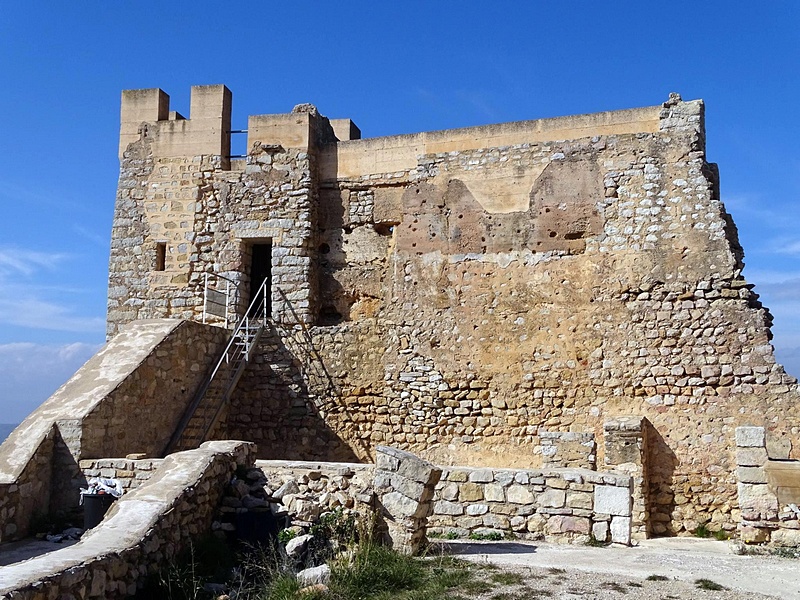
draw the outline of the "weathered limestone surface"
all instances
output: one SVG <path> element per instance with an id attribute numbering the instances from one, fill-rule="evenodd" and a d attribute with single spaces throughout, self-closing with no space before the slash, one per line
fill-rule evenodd
<path id="1" fill-rule="evenodd" d="M 94 598 L 113 599 L 129 597 L 136 592 L 137 584 L 173 557 L 193 539 L 210 528 L 212 515 L 219 502 L 222 491 L 238 466 L 251 466 L 256 452 L 251 444 L 240 442 L 207 442 L 198 449 L 175 454 L 168 457 L 148 481 L 115 502 L 101 524 L 88 532 L 73 546 L 3 568 L 0 572 L 0 595 L 12 594 L 14 599 L 31 600 L 43 598 Z"/>
<path id="2" fill-rule="evenodd" d="M 198 90 L 189 120 L 169 120 L 157 90 L 123 100 L 123 145 L 110 265 L 109 332 L 131 320 L 156 316 L 200 318 L 204 273 L 218 273 L 241 283 L 238 305 L 246 303 L 253 243 L 272 243 L 272 313 L 277 323 L 237 388 L 222 435 L 257 441 L 261 458 L 369 461 L 380 443 L 410 450 L 436 463 L 526 468 L 540 465 L 541 431 L 593 433 L 599 441 L 605 421 L 623 415 L 641 415 L 650 423 L 642 465 L 633 519 L 635 534 L 643 533 L 645 513 L 655 534 L 691 532 L 701 523 L 732 530 L 738 521 L 733 430 L 746 422 L 762 426 L 795 445 L 799 431 L 797 382 L 776 363 L 769 340 L 771 317 L 741 274 L 743 253 L 732 221 L 720 199 L 718 170 L 706 157 L 703 103 L 672 97 L 659 107 L 387 138 L 338 140 L 329 121 L 305 104 L 289 114 L 250 117 L 247 159 L 227 161 L 224 139 L 210 144 L 200 125 L 225 121 L 229 97 L 221 90 Z M 155 270 L 158 244 L 167 244 L 164 271 Z M 595 458 L 605 465 L 605 444 Z"/>
<path id="3" fill-rule="evenodd" d="M 596 465 L 596 444 L 593 433 L 563 432 L 554 432 L 539 430 L 539 436 L 542 460 L 542 466 L 552 468 L 565 467 L 582 468 L 594 470 Z"/>
<path id="4" fill-rule="evenodd" d="M 386 530 L 386 537 L 391 546 L 401 552 L 414 555 L 419 552 L 426 541 L 427 520 L 432 511 L 432 504 L 435 486 L 439 481 L 442 472 L 440 468 L 408 452 L 378 445 L 374 484 L 378 511 Z"/>

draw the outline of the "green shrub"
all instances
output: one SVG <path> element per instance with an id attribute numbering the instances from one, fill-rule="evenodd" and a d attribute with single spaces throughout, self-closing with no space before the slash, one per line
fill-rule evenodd
<path id="1" fill-rule="evenodd" d="M 712 536 L 712 532 L 709 530 L 705 524 L 701 524 L 694 530 L 694 535 L 699 538 L 708 538 Z"/>

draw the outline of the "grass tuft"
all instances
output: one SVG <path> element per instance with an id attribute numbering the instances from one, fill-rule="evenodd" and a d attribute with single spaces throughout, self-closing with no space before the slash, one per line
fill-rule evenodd
<path id="1" fill-rule="evenodd" d="M 494 582 L 501 585 L 521 585 L 524 581 L 524 577 L 520 573 L 510 572 L 495 572 L 489 578 Z"/>
<path id="2" fill-rule="evenodd" d="M 711 580 L 702 578 L 695 580 L 695 585 L 700 589 L 714 591 L 718 591 L 728 589 L 723 586 Z"/>

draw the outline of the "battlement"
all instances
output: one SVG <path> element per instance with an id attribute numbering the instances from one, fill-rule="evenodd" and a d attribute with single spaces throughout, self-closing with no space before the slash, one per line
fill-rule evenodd
<path id="1" fill-rule="evenodd" d="M 230 153 L 231 118 L 232 93 L 225 85 L 206 85 L 202 86 L 192 86 L 189 119 L 185 118 L 175 111 L 169 111 L 169 95 L 159 88 L 122 91 L 119 157 L 122 158 L 129 145 L 144 136 L 151 138 L 154 153 L 161 156 L 206 155 L 222 156 L 223 165 L 228 164 Z"/>
<path id="2" fill-rule="evenodd" d="M 426 132 L 361 139 L 361 130 L 349 119 L 327 119 L 311 104 L 300 104 L 289 113 L 248 116 L 247 150 L 262 146 L 320 150 L 320 177 L 325 182 L 414 169 L 420 156 L 528 144 L 627 134 L 652 134 L 667 130 L 696 132 L 702 145 L 704 139 L 703 102 L 699 100 L 685 102 L 675 93 L 664 104 L 646 107 Z M 145 135 L 150 137 L 154 154 L 161 157 L 211 155 L 220 156 L 223 170 L 230 168 L 231 91 L 223 85 L 192 86 L 189 119 L 169 109 L 169 96 L 160 89 L 127 90 L 122 93 L 120 141 L 120 159 L 130 143 Z"/>

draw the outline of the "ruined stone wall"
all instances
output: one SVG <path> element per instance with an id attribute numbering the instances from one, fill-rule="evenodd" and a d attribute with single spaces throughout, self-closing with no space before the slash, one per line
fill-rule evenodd
<path id="1" fill-rule="evenodd" d="M 313 111 L 251 118 L 247 166 L 210 170 L 189 186 L 202 201 L 195 206 L 203 233 L 189 247 L 188 283 L 173 291 L 145 285 L 136 306 L 109 309 L 111 327 L 152 310 L 171 314 L 170 298 L 184 295 L 197 315 L 199 273 L 213 271 L 247 280 L 247 240 L 269 238 L 273 244 L 273 269 L 287 267 L 273 279 L 273 316 L 277 320 L 241 381 L 228 410 L 227 435 L 257 441 L 261 457 L 318 460 L 372 460 L 377 443 L 408 449 L 437 463 L 529 468 L 541 465 L 539 430 L 602 434 L 603 422 L 618 415 L 641 415 L 652 425 L 647 448 L 647 498 L 637 500 L 652 534 L 687 532 L 706 522 L 731 529 L 737 518 L 733 430 L 740 424 L 764 425 L 794 440 L 799 432 L 796 381 L 776 365 L 769 341 L 770 316 L 741 274 L 743 254 L 732 222 L 720 200 L 717 167 L 706 160 L 702 103 L 672 99 L 663 106 L 552 125 L 516 124 L 370 140 L 333 141 L 323 119 Z M 135 172 L 137 151 L 159 165 L 158 146 L 142 135 L 128 146 L 122 169 L 146 191 L 159 171 Z M 145 248 L 164 210 L 161 204 L 143 212 Z M 125 189 L 120 190 L 118 218 L 132 214 Z M 112 269 L 112 281 L 125 280 L 126 272 Z M 298 315 L 281 303 L 285 291 Z M 197 155 L 184 160 L 198 165 L 209 159 Z"/>
<path id="2" fill-rule="evenodd" d="M 90 598 L 119 599 L 132 597 L 150 574 L 155 574 L 199 536 L 210 530 L 213 515 L 219 504 L 224 488 L 238 467 L 252 466 L 254 455 L 253 445 L 240 442 L 209 442 L 197 449 L 171 455 L 147 482 L 114 502 L 101 524 L 89 531 L 75 545 L 5 567 L 0 574 L 0 595 L 26 600 L 45 598 Z"/>

